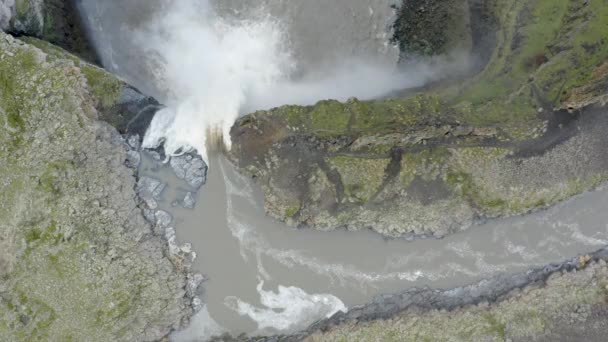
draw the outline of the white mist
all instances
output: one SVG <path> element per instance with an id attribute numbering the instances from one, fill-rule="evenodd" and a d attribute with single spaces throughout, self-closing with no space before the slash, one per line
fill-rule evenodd
<path id="1" fill-rule="evenodd" d="M 144 147 L 155 147 L 164 141 L 165 150 L 170 154 L 183 150 L 195 149 L 204 156 L 208 129 L 219 130 L 225 137 L 229 137 L 229 131 L 241 108 L 247 102 L 249 93 L 256 88 L 268 87 L 286 77 L 294 66 L 285 44 L 286 38 L 278 22 L 269 18 L 255 22 L 246 21 L 235 23 L 227 22 L 219 17 L 207 1 L 182 0 L 176 3 L 150 29 L 139 32 L 138 41 L 146 44 L 146 52 L 157 57 L 158 65 L 157 74 L 164 87 L 167 108 L 156 115 L 144 140 Z M 230 141 L 226 138 L 225 142 L 230 148 Z"/>
<path id="2" fill-rule="evenodd" d="M 135 32 L 135 40 L 146 54 L 150 64 L 147 69 L 152 70 L 167 108 L 156 115 L 144 140 L 144 146 L 151 148 L 163 144 L 168 155 L 194 149 L 206 157 L 207 132 L 214 131 L 221 134 L 227 147 L 231 145 L 229 131 L 235 120 L 241 114 L 287 104 L 309 105 L 323 99 L 336 99 L 344 101 L 350 97 L 365 99 L 375 98 L 397 90 L 419 86 L 440 75 L 445 69 L 432 68 L 425 63 L 412 64 L 405 68 L 397 68 L 396 63 L 383 63 L 350 56 L 334 61 L 335 65 L 322 64 L 317 71 L 308 69 L 305 75 L 300 75 L 292 49 L 287 27 L 269 15 L 257 15 L 250 19 L 226 19 L 218 14 L 208 0 L 182 0 L 171 5 L 145 28 Z"/>

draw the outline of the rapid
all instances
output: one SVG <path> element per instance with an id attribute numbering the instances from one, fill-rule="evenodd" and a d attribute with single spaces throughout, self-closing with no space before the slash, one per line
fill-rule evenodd
<path id="1" fill-rule="evenodd" d="M 397 67 L 398 51 L 389 43 L 393 12 L 390 2 L 379 0 L 260 0 L 256 1 L 232 0 L 214 2 L 206 0 L 82 0 L 81 5 L 104 66 L 165 104 L 166 108 L 157 113 L 144 139 L 144 147 L 154 148 L 162 143 L 169 154 L 195 149 L 207 160 L 210 168 L 207 184 L 196 194 L 196 209 L 173 208 L 172 203 L 190 189 L 172 174 L 168 165 L 161 166 L 146 156 L 139 174 L 155 177 L 169 184 L 160 202 L 162 208 L 172 213 L 178 240 L 191 243 L 198 256 L 193 267 L 209 278 L 204 284 L 204 308 L 193 319 L 190 327 L 171 336 L 176 341 L 204 340 L 226 332 L 233 335 L 285 333 L 302 329 L 315 321 L 371 300 L 375 296 L 417 286 L 441 288 L 463 285 L 504 272 L 513 273 L 592 250 L 608 244 L 608 215 L 603 204 L 608 202 L 608 190 L 600 190 L 579 196 L 545 211 L 519 217 L 491 221 L 441 240 L 431 239 L 412 242 L 399 239 L 387 240 L 372 232 L 321 232 L 308 229 L 292 229 L 265 216 L 261 194 L 252 181 L 237 173 L 223 156 L 205 150 L 210 129 L 221 132 L 226 146 L 230 146 L 228 130 L 239 115 L 284 104 L 311 104 L 322 99 L 374 98 L 399 90 L 421 86 L 453 70 L 465 68 L 468 61 L 455 59 L 438 68 L 421 61 L 402 68 Z"/>

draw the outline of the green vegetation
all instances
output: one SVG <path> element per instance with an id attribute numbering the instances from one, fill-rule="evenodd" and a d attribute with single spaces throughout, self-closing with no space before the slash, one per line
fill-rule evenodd
<path id="1" fill-rule="evenodd" d="M 89 66 L 60 50 L 34 39 L 27 39 L 47 48 L 49 56 L 34 47 L 0 33 L 0 125 L 5 128 L 0 131 L 0 282 L 0 336 L 6 341 L 96 341 L 137 340 L 148 334 L 150 340 L 158 339 L 188 312 L 183 301 L 175 299 L 183 296 L 184 278 L 162 254 L 163 242 L 149 240 L 145 248 L 140 248 L 140 241 L 128 232 L 149 233 L 141 217 L 136 215 L 137 210 L 132 191 L 133 186 L 132 173 L 122 164 L 123 150 L 111 141 L 109 129 L 95 124 L 92 119 L 97 114 L 91 110 L 91 100 L 97 96 L 86 84 L 83 69 Z M 123 84 L 120 80 L 102 79 L 108 75 L 91 68 L 89 75 L 96 86 L 116 90 L 110 84 Z"/>
<path id="2" fill-rule="evenodd" d="M 285 211 L 285 217 L 292 217 L 297 214 L 300 209 L 300 206 L 298 205 L 293 205 L 295 206 L 288 207 Z"/>
<path id="3" fill-rule="evenodd" d="M 15 3 L 15 8 L 18 20 L 26 20 L 27 18 L 30 14 L 30 5 L 31 7 L 29 0 L 16 0 Z"/>
<path id="4" fill-rule="evenodd" d="M 454 122 L 475 127 L 500 127 L 507 138 L 517 141 L 534 137 L 533 131 L 543 123 L 538 115 L 540 107 L 549 112 L 553 107 L 560 107 L 564 101 L 571 102 L 585 97 L 585 93 L 572 95 L 573 91 L 593 82 L 608 82 L 608 68 L 599 68 L 608 58 L 608 8 L 603 1 L 584 2 L 569 0 L 511 0 L 507 1 L 491 1 L 485 4 L 486 12 L 495 17 L 497 47 L 483 71 L 465 82 L 435 86 L 431 89 L 405 98 L 374 101 L 351 100 L 345 103 L 334 101 L 322 101 L 310 107 L 286 106 L 255 114 L 280 118 L 299 132 L 309 132 L 320 136 L 354 134 L 373 134 L 400 131 L 437 121 Z M 453 6 L 463 6 L 457 0 L 439 3 L 417 0 L 408 3 L 411 13 L 407 15 L 417 17 L 417 21 L 403 20 L 398 23 L 397 34 L 410 34 L 421 39 L 412 43 L 420 45 L 416 50 L 430 50 L 434 54 L 446 52 L 441 46 L 453 46 L 449 42 L 463 40 L 441 34 L 453 20 L 459 22 L 466 20 L 461 11 L 451 10 Z M 433 42 L 416 31 L 429 28 L 429 35 L 439 40 Z M 437 16 L 442 23 L 431 26 L 425 18 L 436 20 L 437 11 L 444 14 Z M 406 50 L 412 47 L 402 46 Z"/>
<path id="5" fill-rule="evenodd" d="M 426 181 L 432 181 L 441 177 L 443 170 L 451 155 L 450 151 L 444 147 L 434 147 L 418 152 L 406 152 L 402 157 L 401 165 L 400 182 L 403 187 L 407 188 L 416 177 L 420 177 Z"/>
<path id="6" fill-rule="evenodd" d="M 405 99 L 397 99 L 377 101 L 360 101 L 356 99 L 352 99 L 345 103 L 332 100 L 322 101 L 313 106 L 302 107 L 289 105 L 273 109 L 267 112 L 259 112 L 255 114 L 267 115 L 282 120 L 293 130 L 299 132 L 310 132 L 322 136 L 331 136 L 349 134 L 365 134 L 394 132 L 404 128 L 422 125 L 442 113 L 442 107 L 439 97 L 432 95 L 418 95 Z"/>
<path id="7" fill-rule="evenodd" d="M 505 340 L 506 338 L 506 330 L 507 326 L 506 323 L 500 322 L 494 315 L 490 314 L 485 314 L 484 317 L 488 323 L 489 324 L 488 333 L 492 335 L 497 335 L 501 340 Z"/>
<path id="8" fill-rule="evenodd" d="M 82 71 L 86 78 L 94 96 L 98 99 L 103 107 L 112 107 L 119 99 L 125 83 L 122 82 L 113 75 L 104 70 L 94 66 L 90 65 L 81 65 Z M 80 63 L 84 64 L 84 62 Z"/>
<path id="9" fill-rule="evenodd" d="M 459 0 L 445 0 L 440 2 L 431 0 L 409 0 L 403 2 L 400 6 L 397 19 L 394 25 L 395 35 L 392 42 L 398 45 L 406 58 L 411 55 L 423 55 L 430 56 L 449 52 L 453 49 L 459 49 L 470 48 L 471 40 L 470 29 L 467 24 L 467 11 L 466 2 Z"/>
<path id="10" fill-rule="evenodd" d="M 47 41 L 52 41 L 56 39 L 55 24 L 53 17 L 48 11 L 45 11 L 43 28 L 42 37 Z"/>
<path id="11" fill-rule="evenodd" d="M 19 147 L 23 142 L 22 132 L 27 128 L 28 122 L 28 112 L 31 108 L 25 99 L 29 96 L 27 90 L 16 85 L 20 80 L 31 76 L 40 71 L 36 57 L 33 51 L 19 50 L 11 60 L 0 64 L 0 111 L 5 113 L 5 119 L 9 129 L 5 134 L 8 133 L 10 140 L 7 147 L 11 150 Z"/>
<path id="12" fill-rule="evenodd" d="M 372 199 L 376 192 L 379 190 L 385 176 L 385 171 L 391 159 L 370 159 L 341 156 L 330 158 L 329 164 L 339 172 L 344 187 L 345 197 L 346 201 L 353 203 L 364 203 Z"/>
<path id="13" fill-rule="evenodd" d="M 76 66 L 80 68 L 86 79 L 93 96 L 98 100 L 100 106 L 106 108 L 112 107 L 120 98 L 121 92 L 125 85 L 118 77 L 96 66 L 90 64 L 69 53 L 61 48 L 42 40 L 25 36 L 22 40 L 37 47 L 47 54 L 50 61 L 57 60 L 72 60 Z"/>

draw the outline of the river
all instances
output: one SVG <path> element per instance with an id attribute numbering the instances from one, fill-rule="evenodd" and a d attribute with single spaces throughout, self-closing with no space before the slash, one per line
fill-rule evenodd
<path id="1" fill-rule="evenodd" d="M 608 243 L 608 214 L 604 207 L 608 200 L 608 191 L 602 190 L 582 195 L 547 210 L 522 217 L 494 220 L 441 240 L 431 239 L 412 242 L 398 239 L 388 240 L 372 232 L 320 232 L 308 229 L 292 229 L 265 216 L 260 191 L 250 180 L 238 174 L 222 156 L 207 155 L 210 166 L 208 182 L 198 193 L 195 210 L 171 206 L 190 189 L 173 175 L 168 166 L 161 167 L 146 156 L 140 172 L 169 183 L 160 206 L 172 213 L 179 241 L 191 243 L 198 256 L 192 268 L 208 276 L 204 286 L 204 309 L 194 318 L 191 327 L 172 336 L 177 341 L 200 340 L 221 332 L 259 334 L 294 331 L 337 311 L 370 301 L 374 296 L 416 286 L 443 288 L 463 285 L 503 272 L 516 272 L 596 249 Z M 392 11 L 388 2 L 379 0 L 250 1 L 232 0 L 211 3 L 201 0 L 193 13 L 172 10 L 176 3 L 166 0 L 82 0 L 81 5 L 87 17 L 105 66 L 169 105 L 171 125 L 159 126 L 158 136 L 173 141 L 175 147 L 204 147 L 204 125 L 231 125 L 234 117 L 251 110 L 286 103 L 309 103 L 325 97 L 344 98 L 348 96 L 373 97 L 400 88 L 418 85 L 429 77 L 411 71 L 396 78 L 389 76 L 397 60 L 396 50 L 388 44 Z M 378 85 L 353 87 L 353 83 L 363 83 L 372 76 Z M 277 84 L 291 91 L 277 93 Z M 211 107 L 213 116 L 201 115 Z M 343 69 L 343 64 L 353 64 L 351 69 Z"/>

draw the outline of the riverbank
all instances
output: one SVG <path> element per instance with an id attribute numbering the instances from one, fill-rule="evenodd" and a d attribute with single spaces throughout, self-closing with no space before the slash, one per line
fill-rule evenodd
<path id="1" fill-rule="evenodd" d="M 57 340 L 158 340 L 187 324 L 196 307 L 195 293 L 187 291 L 191 277 L 187 269 L 180 268 L 171 260 L 167 241 L 157 234 L 144 219 L 135 191 L 137 173 L 125 165 L 131 151 L 116 129 L 99 120 L 103 110 L 123 105 L 137 111 L 146 98 L 114 76 L 57 48 L 44 51 L 2 33 L 0 37 L 0 119 L 4 128 L 0 134 L 0 158 L 3 162 L 0 172 L 0 295 L 0 335 L 10 340 L 50 339 Z"/>
<path id="2" fill-rule="evenodd" d="M 601 184 L 608 178 L 603 133 L 593 131 L 605 103 L 606 63 L 608 48 L 603 41 L 606 8 L 598 1 L 581 4 L 565 1 L 512 1 L 489 1 L 482 10 L 475 1 L 467 6 L 469 16 L 458 16 L 474 29 L 495 32 L 494 45 L 479 31 L 471 31 L 468 42 L 472 59 L 479 53 L 474 47 L 495 47 L 483 70 L 465 80 L 439 82 L 406 97 L 372 101 L 322 101 L 313 106 L 285 106 L 248 115 L 238 120 L 231 132 L 233 147 L 230 155 L 237 166 L 257 180 L 264 190 L 268 214 L 291 225 L 326 230 L 345 228 L 352 230 L 372 229 L 387 236 L 445 236 L 465 229 L 485 219 L 523 214 L 544 208 Z M 434 30 L 424 31 L 419 27 L 405 35 L 440 35 Z M 420 21 L 437 13 L 429 9 L 418 13 Z M 444 6 L 455 6 L 452 0 Z"/>
<path id="3" fill-rule="evenodd" d="M 608 249 L 604 248 L 594 253 L 579 256 L 561 263 L 556 263 L 514 275 L 501 275 L 468 286 L 444 290 L 434 290 L 426 288 L 410 289 L 396 294 L 380 296 L 370 304 L 352 308 L 346 313 L 338 313 L 329 319 L 318 322 L 299 334 L 288 336 L 236 339 L 240 341 L 310 341 L 469 341 L 473 340 L 496 341 L 571 341 L 575 340 L 602 341 L 608 328 L 606 317 L 608 310 Z"/>

